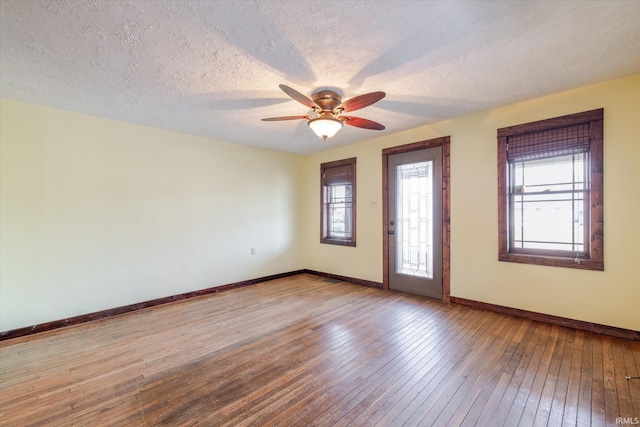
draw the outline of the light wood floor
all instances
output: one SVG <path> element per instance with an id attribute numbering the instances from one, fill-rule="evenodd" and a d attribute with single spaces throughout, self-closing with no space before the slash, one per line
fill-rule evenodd
<path id="1" fill-rule="evenodd" d="M 301 275 L 144 310 L 97 322 L 0 343 L 0 426 L 44 425 L 124 425 L 328 426 L 332 425 L 429 426 L 513 426 L 616 425 L 616 417 L 640 417 L 640 381 L 627 381 L 624 377 L 640 375 L 640 343 L 610 338 L 398 293 L 333 281 L 310 275 Z"/>

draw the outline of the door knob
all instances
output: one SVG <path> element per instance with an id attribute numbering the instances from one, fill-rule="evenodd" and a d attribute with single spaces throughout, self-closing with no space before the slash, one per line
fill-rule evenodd
<path id="1" fill-rule="evenodd" d="M 394 233 L 394 230 L 389 230 L 389 232 L 387 232 L 391 235 L 394 235 L 395 231 Z"/>

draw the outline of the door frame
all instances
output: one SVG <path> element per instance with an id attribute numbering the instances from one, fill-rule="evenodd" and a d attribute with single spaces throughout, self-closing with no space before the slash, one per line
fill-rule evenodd
<path id="1" fill-rule="evenodd" d="M 388 159 L 390 155 L 437 147 L 442 147 L 442 259 L 442 301 L 446 303 L 450 303 L 450 136 L 421 141 L 404 145 L 387 148 L 382 150 L 382 165 L 383 195 L 382 199 L 383 217 L 383 289 L 389 289 L 389 240 L 388 233 L 389 229 L 388 220 L 389 215 L 388 202 Z"/>

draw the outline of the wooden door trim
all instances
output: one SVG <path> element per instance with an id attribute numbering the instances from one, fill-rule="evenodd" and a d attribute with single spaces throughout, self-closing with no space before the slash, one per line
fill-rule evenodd
<path id="1" fill-rule="evenodd" d="M 442 147 L 442 234 L 442 301 L 446 303 L 450 303 L 450 136 L 443 137 L 387 148 L 382 150 L 382 166 L 383 194 L 382 198 L 383 210 L 383 289 L 389 289 L 389 270 L 388 263 L 389 259 L 388 224 L 388 158 L 390 155 L 430 148 L 438 147 Z"/>

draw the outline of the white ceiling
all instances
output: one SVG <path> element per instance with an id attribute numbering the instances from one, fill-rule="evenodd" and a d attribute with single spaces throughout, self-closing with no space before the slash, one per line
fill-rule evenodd
<path id="1" fill-rule="evenodd" d="M 0 93 L 2 97 L 114 119 L 294 153 L 307 154 L 397 132 L 446 119 L 640 72 L 640 1 L 455 1 L 309 0 L 305 1 L 85 0 L 0 0 Z M 307 128 L 305 121 L 262 122 L 260 118 L 306 114 L 310 111 L 278 89 L 281 82 L 309 96 L 315 88 L 328 86 L 341 89 L 345 99 L 372 91 L 385 91 L 387 98 L 352 115 L 378 121 L 387 127 L 383 132 L 347 127 L 325 143 Z"/>

